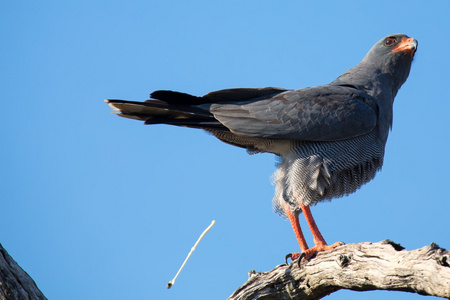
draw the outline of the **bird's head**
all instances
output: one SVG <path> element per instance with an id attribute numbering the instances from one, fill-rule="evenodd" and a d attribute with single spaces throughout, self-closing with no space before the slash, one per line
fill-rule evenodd
<path id="1" fill-rule="evenodd" d="M 373 67 L 382 74 L 390 75 L 389 79 L 393 81 L 398 88 L 405 82 L 410 72 L 411 64 L 418 46 L 418 41 L 403 34 L 394 34 L 386 37 L 377 42 L 366 55 L 361 64 L 366 64 Z"/>

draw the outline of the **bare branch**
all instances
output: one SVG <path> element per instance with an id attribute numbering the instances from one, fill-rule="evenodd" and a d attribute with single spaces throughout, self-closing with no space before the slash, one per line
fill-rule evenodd
<path id="1" fill-rule="evenodd" d="M 47 299 L 38 288 L 33 280 L 14 260 L 0 244 L 0 300 L 20 300 L 24 299 L 43 300 Z"/>
<path id="2" fill-rule="evenodd" d="M 270 300 L 287 299 L 305 300 L 310 299 L 319 299 L 341 289 L 346 289 L 358 291 L 380 290 L 403 291 L 446 298 L 450 298 L 450 252 L 440 248 L 435 244 L 411 251 L 405 251 L 401 246 L 387 240 L 377 243 L 369 243 L 351 244 L 339 247 L 333 250 L 318 253 L 316 257 L 307 262 L 302 260 L 300 268 L 296 261 L 288 265 L 281 265 L 268 272 L 262 273 L 251 271 L 247 282 L 239 288 L 230 296 L 229 300 L 258 299 Z"/>
<path id="3" fill-rule="evenodd" d="M 270 271 L 265 273 L 250 272 L 250 277 L 248 281 L 231 295 L 229 300 L 244 299 L 318 299 L 341 289 L 346 289 L 359 291 L 380 290 L 405 291 L 425 295 L 432 295 L 450 299 L 450 252 L 440 248 L 435 244 L 411 251 L 406 251 L 399 245 L 389 241 L 385 241 L 377 243 L 369 243 L 351 244 L 339 247 L 331 251 L 322 252 L 309 261 L 302 261 L 300 268 L 296 261 L 288 265 L 281 265 Z M 31 299 L 45 300 L 46 299 L 26 272 L 21 269 L 0 244 L 0 300 Z"/>

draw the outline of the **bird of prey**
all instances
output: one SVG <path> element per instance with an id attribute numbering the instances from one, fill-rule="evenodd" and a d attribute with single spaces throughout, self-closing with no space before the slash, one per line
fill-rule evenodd
<path id="1" fill-rule="evenodd" d="M 386 142 L 393 118 L 393 101 L 398 91 L 409 75 L 412 62 L 418 43 L 404 34 L 393 34 L 382 39 L 375 44 L 359 64 L 344 73 L 329 84 L 292 90 L 271 87 L 261 88 L 239 88 L 214 91 L 200 97 L 168 90 L 155 91 L 150 95 L 151 99 L 143 102 L 120 100 L 105 100 L 119 116 L 144 121 L 144 124 L 164 124 L 204 129 L 223 142 L 247 149 L 250 153 L 267 152 L 280 156 L 280 163 L 274 175 L 275 193 L 273 199 L 274 209 L 289 219 L 302 252 L 287 254 L 292 260 L 303 257 L 309 259 L 319 251 L 329 250 L 343 244 L 339 242 L 327 246 L 311 214 L 310 206 L 319 202 L 350 194 L 372 179 L 382 166 Z M 308 247 L 299 224 L 299 215 L 302 211 L 312 233 L 315 247 Z"/>

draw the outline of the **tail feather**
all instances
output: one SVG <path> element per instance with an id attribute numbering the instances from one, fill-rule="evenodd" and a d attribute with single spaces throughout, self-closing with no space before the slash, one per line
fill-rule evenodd
<path id="1" fill-rule="evenodd" d="M 237 103 L 265 97 L 270 97 L 285 91 L 285 89 L 268 87 L 264 88 L 243 88 L 227 89 L 211 92 L 201 97 L 199 97 L 184 93 L 166 90 L 161 90 L 153 92 L 150 96 L 152 99 L 141 102 L 113 99 L 105 100 L 118 116 L 144 121 L 147 124 L 166 124 L 180 126 L 184 126 L 209 130 L 214 130 L 229 131 L 229 129 L 219 122 L 209 110 L 209 105 L 215 103 Z"/>
<path id="2" fill-rule="evenodd" d="M 224 129 L 224 126 L 216 120 L 196 119 L 170 119 L 154 118 L 150 118 L 146 120 L 145 120 L 144 124 L 146 125 L 157 124 L 163 124 L 188 127 L 206 129 Z"/>
<path id="3" fill-rule="evenodd" d="M 144 121 L 144 124 L 166 124 L 170 125 L 183 126 L 206 129 L 210 128 L 216 129 L 225 128 L 221 123 L 217 121 L 209 111 L 192 105 L 178 105 L 170 104 L 164 101 L 156 100 L 148 100 L 144 102 L 112 99 L 108 99 L 104 101 L 107 102 L 115 114 L 122 117 Z"/>

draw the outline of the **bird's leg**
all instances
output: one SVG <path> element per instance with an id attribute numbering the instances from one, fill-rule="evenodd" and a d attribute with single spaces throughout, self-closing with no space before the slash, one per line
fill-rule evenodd
<path id="1" fill-rule="evenodd" d="M 307 260 L 313 256 L 316 253 L 320 251 L 324 251 L 333 249 L 344 244 L 341 242 L 337 242 L 329 246 L 324 239 L 318 228 L 312 215 L 309 206 L 305 206 L 299 201 L 300 206 L 304 214 L 306 220 L 309 226 L 313 236 L 315 246 L 306 250 L 301 249 Z"/>
<path id="2" fill-rule="evenodd" d="M 286 203 L 284 207 L 284 210 L 290 221 L 292 226 L 301 250 L 301 254 L 297 252 L 286 255 L 285 259 L 287 264 L 287 259 L 291 258 L 292 261 L 300 257 L 300 258 L 304 257 L 307 261 L 315 254 L 320 251 L 324 251 L 333 249 L 344 244 L 341 242 L 337 242 L 330 246 L 327 244 L 319 230 L 311 213 L 309 206 L 305 206 L 299 201 L 300 206 L 303 213 L 313 236 L 315 246 L 309 249 L 300 226 L 298 214 L 291 212 L 288 204 Z"/>
<path id="3" fill-rule="evenodd" d="M 308 248 L 308 246 L 300 226 L 299 219 L 299 215 L 295 213 L 292 213 L 290 209 L 288 204 L 286 202 L 284 209 L 285 212 L 288 217 L 293 229 L 301 250 L 304 253 Z M 291 253 L 286 255 L 285 259 L 287 264 L 287 258 L 291 258 L 292 261 L 300 257 L 302 253 L 294 252 L 296 253 Z"/>
<path id="4" fill-rule="evenodd" d="M 327 245 L 321 233 L 318 228 L 312 215 L 309 206 L 304 206 L 304 205 L 300 203 L 300 206 L 310 229 L 312 233 L 315 245 Z"/>

